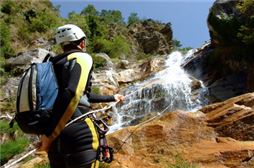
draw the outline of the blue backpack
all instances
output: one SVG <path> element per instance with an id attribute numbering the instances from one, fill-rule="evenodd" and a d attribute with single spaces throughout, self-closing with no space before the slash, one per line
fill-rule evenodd
<path id="1" fill-rule="evenodd" d="M 54 70 L 52 62 L 48 62 L 38 63 L 32 63 L 28 69 L 24 72 L 19 84 L 17 93 L 16 106 L 16 114 L 14 120 L 16 121 L 23 132 L 31 134 L 44 134 L 52 112 L 52 109 L 58 93 L 58 85 Z"/>

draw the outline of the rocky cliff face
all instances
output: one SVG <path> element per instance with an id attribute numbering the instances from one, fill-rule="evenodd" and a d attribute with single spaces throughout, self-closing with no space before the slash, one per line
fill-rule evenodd
<path id="1" fill-rule="evenodd" d="M 147 19 L 133 24 L 126 26 L 128 27 L 123 27 L 119 25 L 113 24 L 108 25 L 109 29 L 109 35 L 108 33 L 109 38 L 113 38 L 115 36 L 120 36 L 118 35 L 125 37 L 131 45 L 131 56 L 129 57 L 136 57 L 136 54 L 140 54 L 142 53 L 155 55 L 159 54 L 160 55 L 168 54 L 172 51 L 173 47 L 172 38 L 173 40 L 173 34 L 172 30 L 171 25 L 170 23 L 162 23 L 151 19 Z"/>
<path id="2" fill-rule="evenodd" d="M 208 88 L 212 97 L 213 97 L 215 101 L 221 100 L 225 100 L 231 97 L 252 91 L 254 90 L 253 73 L 254 61 L 252 56 L 253 54 L 253 46 L 251 42 L 247 43 L 242 39 L 243 27 L 247 25 L 251 27 L 249 24 L 249 19 L 250 15 L 241 11 L 239 7 L 243 2 L 242 0 L 217 0 L 210 9 L 210 10 L 207 22 L 211 39 L 210 43 L 205 45 L 202 49 L 195 54 L 194 58 L 185 65 L 185 69 L 195 76 L 197 78 L 203 80 L 205 84 Z"/>
<path id="3" fill-rule="evenodd" d="M 172 51 L 173 44 L 172 46 L 172 37 L 173 37 L 170 23 L 166 24 L 159 23 L 154 21 L 150 19 L 149 19 L 140 23 L 129 26 L 129 31 L 130 35 L 134 37 L 133 41 L 137 44 L 139 44 L 137 46 L 146 54 L 161 54 L 161 55 L 170 53 L 170 51 Z"/>
<path id="4" fill-rule="evenodd" d="M 243 0 L 216 0 L 212 7 L 211 6 L 210 11 L 208 17 L 208 22 L 207 22 L 211 39 L 213 45 L 221 46 L 224 45 L 240 44 L 241 43 L 237 37 L 238 30 L 243 23 L 245 19 L 244 20 L 243 15 L 240 14 L 239 9 L 237 9 L 237 5 Z"/>

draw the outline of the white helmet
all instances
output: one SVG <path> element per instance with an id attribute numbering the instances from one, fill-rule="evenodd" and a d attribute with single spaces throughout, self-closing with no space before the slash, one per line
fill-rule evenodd
<path id="1" fill-rule="evenodd" d="M 60 44 L 65 45 L 70 43 L 70 42 L 79 40 L 83 38 L 86 38 L 86 36 L 84 32 L 77 26 L 72 24 L 67 24 L 63 26 L 57 28 L 55 35 L 55 39 L 57 44 Z"/>

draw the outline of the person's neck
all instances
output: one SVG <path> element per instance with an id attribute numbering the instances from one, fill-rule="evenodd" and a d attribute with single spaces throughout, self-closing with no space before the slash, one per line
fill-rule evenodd
<path id="1" fill-rule="evenodd" d="M 65 52 L 73 50 L 81 50 L 79 51 L 83 52 L 83 49 L 78 46 L 74 47 L 64 47 L 63 50 Z"/>

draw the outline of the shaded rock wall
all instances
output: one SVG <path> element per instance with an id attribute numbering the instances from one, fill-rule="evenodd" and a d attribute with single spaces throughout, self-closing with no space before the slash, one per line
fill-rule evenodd
<path id="1" fill-rule="evenodd" d="M 253 72 L 254 58 L 253 56 L 254 52 L 252 43 L 245 43 L 240 35 L 241 34 L 245 35 L 248 33 L 242 31 L 242 26 L 248 25 L 251 29 L 250 20 L 249 15 L 240 11 L 239 6 L 243 1 L 241 0 L 216 0 L 210 10 L 207 21 L 211 40 L 211 42 L 199 50 L 191 60 L 186 64 L 184 66 L 186 70 L 197 78 L 203 80 L 205 85 L 208 87 L 211 97 L 216 101 L 224 100 L 245 93 L 254 91 L 254 76 Z"/>

